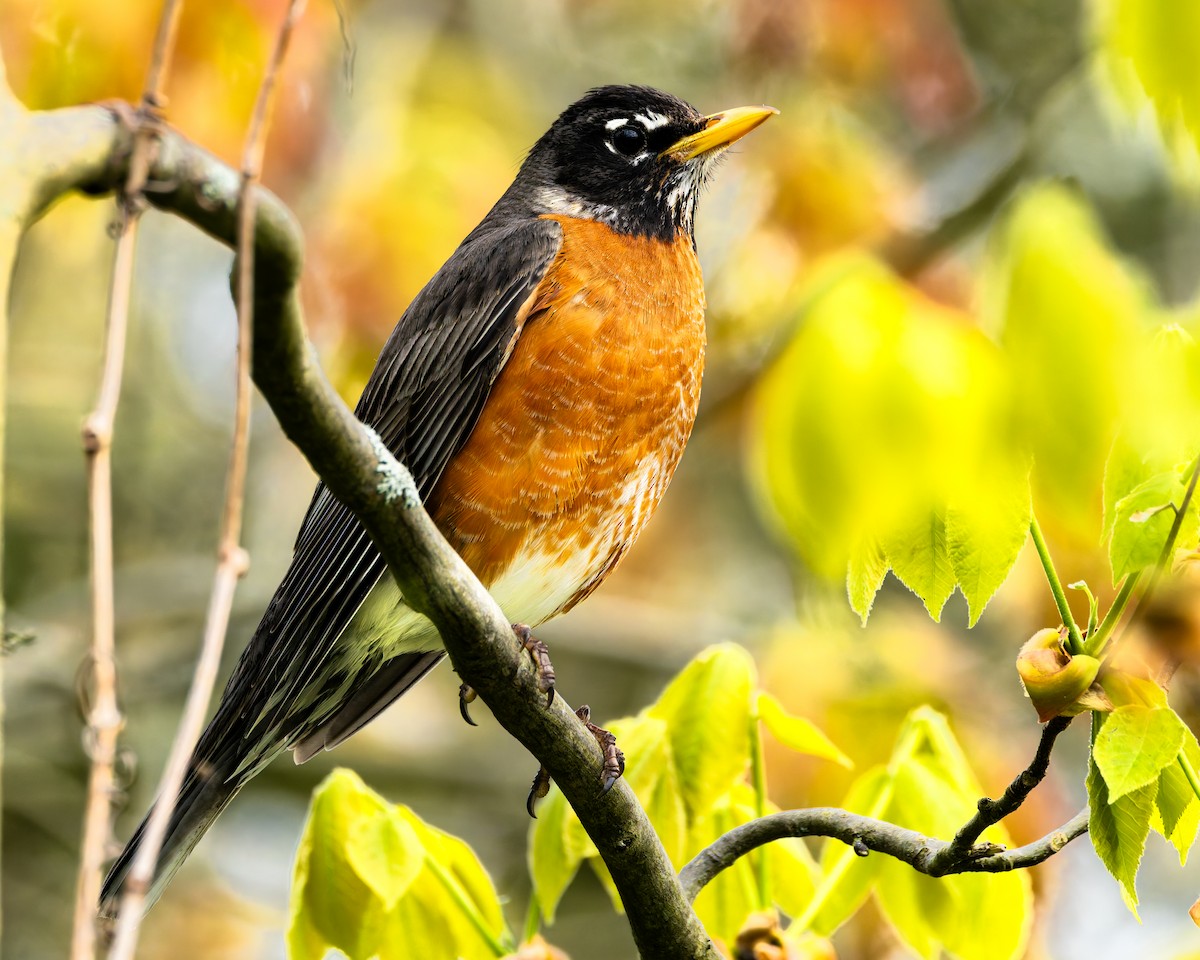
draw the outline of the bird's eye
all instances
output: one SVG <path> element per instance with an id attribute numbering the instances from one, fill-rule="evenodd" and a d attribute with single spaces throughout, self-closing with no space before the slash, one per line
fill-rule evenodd
<path id="1" fill-rule="evenodd" d="M 626 125 L 616 129 L 610 136 L 610 142 L 615 150 L 620 154 L 630 157 L 634 156 L 641 152 L 646 143 L 646 134 L 639 127 Z"/>

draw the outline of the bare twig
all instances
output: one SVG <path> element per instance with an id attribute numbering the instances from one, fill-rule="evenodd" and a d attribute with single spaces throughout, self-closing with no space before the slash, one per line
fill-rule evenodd
<path id="1" fill-rule="evenodd" d="M 201 651 L 184 711 L 141 846 L 132 864 L 120 910 L 110 960 L 132 960 L 146 896 L 174 806 L 192 752 L 201 732 L 217 675 L 237 582 L 247 571 L 250 559 L 240 544 L 243 515 L 250 418 L 253 323 L 253 275 L 257 185 L 260 176 L 267 127 L 277 79 L 294 28 L 304 10 L 307 0 L 291 0 L 266 68 L 245 142 L 237 207 L 237 280 L 238 352 L 235 421 L 218 551 L 218 563 L 207 613 Z"/>
<path id="2" fill-rule="evenodd" d="M 834 808 L 814 808 L 776 813 L 754 820 L 728 832 L 693 858 L 679 873 L 685 896 L 693 900 L 708 882 L 743 856 L 766 843 L 785 838 L 824 837 L 840 840 L 861 853 L 874 851 L 894 857 L 926 875 L 944 876 L 950 874 L 980 872 L 1001 872 L 1037 865 L 1057 853 L 1068 843 L 1088 830 L 1088 810 L 1082 811 L 1059 829 L 1028 845 L 1008 851 L 999 850 L 992 844 L 983 845 L 956 863 L 953 868 L 932 875 L 931 867 L 951 844 L 890 823 Z"/>
<path id="3" fill-rule="evenodd" d="M 973 860 L 978 861 L 980 857 L 976 842 L 984 831 L 1018 809 L 1024 802 L 1030 793 L 1046 776 L 1052 751 L 1057 738 L 1071 723 L 1072 717 L 1059 716 L 1052 719 L 1044 727 L 1035 756 L 1029 766 L 1011 782 L 1000 799 L 994 801 L 986 797 L 979 800 L 977 813 L 959 831 L 950 843 L 931 860 L 928 871 L 932 877 L 955 872 L 960 864 Z"/>
<path id="4" fill-rule="evenodd" d="M 112 545 L 111 456 L 112 433 L 120 392 L 138 223 L 143 204 L 141 194 L 149 171 L 165 80 L 181 9 L 180 0 L 166 0 L 159 24 L 140 106 L 136 117 L 127 177 L 117 201 L 117 234 L 107 312 L 104 362 L 97 402 L 83 426 L 83 442 L 88 464 L 92 614 L 91 678 L 92 692 L 85 737 L 91 762 L 77 882 L 71 960 L 92 960 L 96 938 L 95 909 L 110 832 L 117 741 L 122 724 L 116 690 L 113 559 Z"/>

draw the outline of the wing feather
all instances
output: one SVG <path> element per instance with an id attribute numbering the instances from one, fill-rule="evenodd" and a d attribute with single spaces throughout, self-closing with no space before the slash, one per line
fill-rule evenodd
<path id="1" fill-rule="evenodd" d="M 336 743 L 360 727 L 433 666 L 438 654 L 403 654 L 385 662 L 366 660 L 355 677 L 338 676 L 332 657 L 340 636 L 385 571 L 385 565 L 354 516 L 319 483 L 296 541 L 293 561 L 227 685 L 222 704 L 196 750 L 196 758 L 214 762 L 240 780 L 280 750 L 306 740 L 296 757 L 309 756 L 327 731 Z M 466 442 L 561 243 L 561 230 L 556 222 L 533 218 L 511 226 L 477 228 L 412 303 L 386 343 L 355 412 L 412 472 L 422 498 L 427 498 L 453 454 Z M 338 686 L 350 690 L 340 705 L 326 702 Z"/>

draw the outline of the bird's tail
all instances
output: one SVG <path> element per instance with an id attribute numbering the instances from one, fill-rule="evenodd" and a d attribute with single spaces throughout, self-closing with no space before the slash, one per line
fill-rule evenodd
<path id="1" fill-rule="evenodd" d="M 240 789 L 242 777 L 229 778 L 208 764 L 192 765 L 188 771 L 174 806 L 143 909 L 148 909 L 157 899 L 169 881 L 206 831 Z M 116 917 L 130 869 L 143 841 L 150 815 L 147 814 L 122 852 L 112 865 L 102 887 L 99 908 L 100 916 L 108 918 Z"/>

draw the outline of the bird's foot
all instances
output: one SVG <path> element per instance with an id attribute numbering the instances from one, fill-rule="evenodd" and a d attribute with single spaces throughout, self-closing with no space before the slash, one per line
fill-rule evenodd
<path id="1" fill-rule="evenodd" d="M 625 758 L 617 743 L 615 736 L 610 731 L 590 722 L 590 706 L 584 705 L 576 710 L 576 714 L 596 740 L 601 750 L 603 757 L 601 773 L 602 779 L 602 793 L 607 793 L 624 772 L 625 766 Z"/>
<path id="2" fill-rule="evenodd" d="M 583 705 L 575 711 L 577 716 L 596 740 L 601 750 L 603 757 L 601 769 L 602 793 L 607 793 L 624 772 L 625 766 L 625 756 L 617 745 L 615 736 L 609 731 L 591 722 L 589 706 Z M 547 795 L 551 781 L 549 771 L 542 765 L 536 774 L 527 799 L 527 810 L 530 816 L 536 818 L 535 809 L 535 802 Z"/>
<path id="3" fill-rule="evenodd" d="M 465 683 L 461 683 L 459 690 L 459 700 L 460 712 L 463 718 L 469 725 L 478 726 L 470 716 L 468 706 L 472 702 L 477 698 L 478 694 L 472 687 Z"/>
<path id="4" fill-rule="evenodd" d="M 548 708 L 553 702 L 555 686 L 555 672 L 549 656 L 549 652 L 545 643 L 532 636 L 530 627 L 523 624 L 512 624 L 512 629 L 525 650 L 529 652 L 538 673 L 540 691 L 547 696 L 546 704 Z"/>

